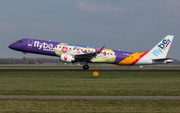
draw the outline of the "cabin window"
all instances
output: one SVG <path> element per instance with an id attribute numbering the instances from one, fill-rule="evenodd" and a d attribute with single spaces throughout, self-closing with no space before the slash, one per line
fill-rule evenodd
<path id="1" fill-rule="evenodd" d="M 130 57 L 133 58 L 133 56 Z"/>

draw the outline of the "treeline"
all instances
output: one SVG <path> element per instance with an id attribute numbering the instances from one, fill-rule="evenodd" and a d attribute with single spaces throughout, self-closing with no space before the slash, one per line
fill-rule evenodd
<path id="1" fill-rule="evenodd" d="M 60 58 L 27 58 L 26 60 L 15 58 L 0 58 L 0 65 L 7 64 L 53 64 L 51 63 L 58 64 L 64 64 L 64 62 L 62 62 L 58 59 Z M 173 59 L 173 61 L 172 65 L 180 65 L 180 61 L 176 59 Z"/>
<path id="2" fill-rule="evenodd" d="M 0 63 L 1 65 L 6 64 L 39 64 L 54 63 L 59 63 L 57 64 L 62 63 L 64 62 L 62 62 L 57 58 L 27 58 L 26 60 L 15 58 L 0 58 Z"/>
<path id="3" fill-rule="evenodd" d="M 180 61 L 176 59 L 173 59 L 173 63 L 171 64 L 176 65 L 180 65 Z"/>

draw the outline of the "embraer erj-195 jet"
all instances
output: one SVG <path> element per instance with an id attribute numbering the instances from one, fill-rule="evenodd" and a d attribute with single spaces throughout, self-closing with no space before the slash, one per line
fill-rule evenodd
<path id="1" fill-rule="evenodd" d="M 85 64 L 83 67 L 84 71 L 89 69 L 88 63 L 106 63 L 115 64 L 119 66 L 125 66 L 140 65 L 161 64 L 167 63 L 171 63 L 173 62 L 171 58 L 166 58 L 168 52 L 174 37 L 175 36 L 169 35 L 168 35 L 158 43 L 154 48 L 149 51 L 144 52 L 140 53 L 136 53 L 121 51 L 109 49 L 105 49 L 104 45 L 101 49 L 99 48 L 84 46 L 76 45 L 65 43 L 47 41 L 34 39 L 22 39 L 10 45 L 9 48 L 14 49 L 12 50 L 22 51 L 25 56 L 26 56 L 27 53 L 31 53 L 47 55 L 60 57 L 60 60 L 66 62 L 73 62 L 71 63 L 78 62 L 84 62 Z M 26 57 L 23 57 L 25 61 Z"/>

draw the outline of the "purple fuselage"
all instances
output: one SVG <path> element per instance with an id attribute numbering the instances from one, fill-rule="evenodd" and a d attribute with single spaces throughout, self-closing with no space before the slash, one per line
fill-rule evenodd
<path id="1" fill-rule="evenodd" d="M 58 54 L 58 51 L 63 52 L 66 50 L 73 51 L 75 51 L 75 50 L 72 49 L 76 49 L 76 51 L 76 52 L 80 51 L 77 49 L 79 48 L 84 51 L 84 54 L 86 54 L 85 51 L 88 53 L 93 52 L 95 52 L 95 50 L 99 50 L 100 48 L 91 47 L 76 45 L 64 43 L 58 42 L 47 41 L 34 39 L 22 39 L 8 46 L 11 48 L 11 49 L 23 52 L 39 54 L 46 55 L 55 56 L 60 57 L 60 54 Z M 105 60 L 102 60 L 99 58 L 100 59 L 99 62 L 104 62 L 108 63 L 117 64 L 122 61 L 133 53 L 129 52 L 113 50 L 109 49 L 107 49 L 98 56 L 105 59 Z M 93 60 L 96 61 L 98 62 L 98 60 L 97 59 Z M 88 48 L 87 50 L 87 51 L 84 49 Z M 74 53 L 75 56 L 77 54 L 75 53 Z M 112 59 L 110 62 L 109 59 Z M 88 49 L 89 49 L 91 50 L 88 51 Z M 107 58 L 109 60 L 106 60 Z M 66 48 L 67 47 L 69 48 Z M 63 49 L 64 48 L 66 49 Z"/>

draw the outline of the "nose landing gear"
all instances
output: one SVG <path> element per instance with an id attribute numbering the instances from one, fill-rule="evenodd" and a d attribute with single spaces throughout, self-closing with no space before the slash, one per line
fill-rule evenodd
<path id="1" fill-rule="evenodd" d="M 23 60 L 26 60 L 26 57 L 23 57 Z"/>
<path id="2" fill-rule="evenodd" d="M 24 58 L 23 56 L 23 60 L 27 60 L 26 59 L 27 52 L 23 52 Z"/>

